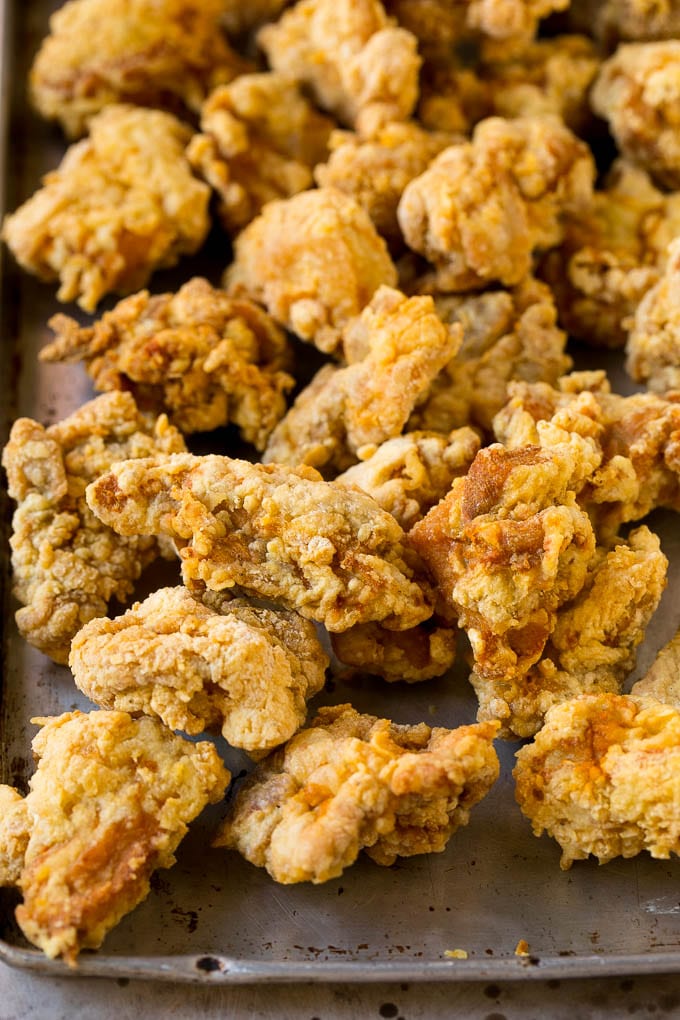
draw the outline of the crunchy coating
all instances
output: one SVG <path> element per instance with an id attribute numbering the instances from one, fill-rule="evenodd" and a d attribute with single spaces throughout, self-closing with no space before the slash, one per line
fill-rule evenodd
<path id="1" fill-rule="evenodd" d="M 181 432 L 209 431 L 231 422 L 238 426 L 244 439 L 262 450 L 272 429 L 286 411 L 285 393 L 295 384 L 293 378 L 283 370 L 291 360 L 285 335 L 262 309 L 248 300 L 233 300 L 201 278 L 193 278 L 177 292 L 151 296 L 146 290 L 124 299 L 90 327 L 80 327 L 78 322 L 61 314 L 52 318 L 49 324 L 57 337 L 39 353 L 42 361 L 83 361 L 98 391 L 123 390 L 131 392 L 142 409 L 166 413 Z"/>
<path id="2" fill-rule="evenodd" d="M 489 83 L 482 79 L 476 67 L 466 67 L 449 57 L 445 63 L 426 63 L 421 72 L 419 100 L 417 110 L 418 119 L 428 130 L 469 134 L 477 123 L 493 114 L 493 97 Z"/>
<path id="3" fill-rule="evenodd" d="M 389 631 L 377 623 L 359 625 L 339 634 L 332 634 L 331 643 L 336 657 L 342 664 L 360 672 L 381 677 L 388 682 L 417 682 L 441 676 L 453 666 L 457 652 L 457 627 L 433 618 L 418 626 L 401 632 Z"/>
<path id="4" fill-rule="evenodd" d="M 195 734 L 217 728 L 228 742 L 249 752 L 267 751 L 291 737 L 306 719 L 306 701 L 322 688 L 328 659 L 317 638 L 314 625 L 292 612 L 254 607 L 240 599 L 224 599 L 216 605 L 205 604 L 182 587 L 160 589 L 116 619 L 93 619 L 73 639 L 69 662 L 77 686 L 99 707 L 157 716 L 170 728 Z"/>
<path id="5" fill-rule="evenodd" d="M 0 884 L 18 884 L 24 903 L 16 908 L 16 919 L 27 938 L 51 957 L 61 956 L 73 967 L 81 949 L 99 947 L 109 930 L 148 895 L 152 872 L 175 863 L 174 853 L 192 821 L 207 804 L 221 801 L 230 777 L 211 743 L 190 743 L 150 718 L 134 720 L 124 712 L 73 712 L 49 719 L 32 720 L 43 726 L 31 745 L 38 764 L 23 804 L 25 827 L 18 877 L 15 867 L 0 870 Z M 14 823 L 12 810 L 0 820 L 1 846 Z M 0 787 L 5 801 L 8 787 Z"/>
<path id="6" fill-rule="evenodd" d="M 304 84 L 320 107 L 332 113 L 345 125 L 370 134 L 388 121 L 406 120 L 414 109 L 418 92 L 418 74 L 421 62 L 417 49 L 417 40 L 411 33 L 394 25 L 379 0 L 300 0 L 275 23 L 264 26 L 256 37 L 273 69 L 290 75 Z"/>
<path id="7" fill-rule="evenodd" d="M 460 329 L 448 327 L 441 322 L 430 297 L 407 298 L 401 292 L 382 286 L 359 317 L 348 326 L 343 335 L 343 348 L 350 364 L 344 367 L 324 366 L 298 397 L 294 404 L 272 433 L 264 455 L 264 461 L 295 465 L 308 464 L 331 475 L 344 470 L 387 440 L 400 434 L 415 404 L 453 355 L 460 341 Z"/>
<path id="8" fill-rule="evenodd" d="M 651 700 L 605 693 L 576 698 L 552 709 L 535 741 L 519 750 L 515 769 L 516 797 L 536 836 L 545 832 L 555 838 L 562 849 L 561 868 L 568 869 L 574 860 L 586 859 L 591 853 L 603 864 L 618 856 L 633 857 L 646 848 L 652 857 L 665 859 L 680 851 L 680 789 L 680 711 Z"/>
<path id="9" fill-rule="evenodd" d="M 317 112 L 304 96 L 295 80 L 285 75 L 272 72 L 240 76 L 231 83 L 217 88 L 207 99 L 201 109 L 201 134 L 194 135 L 187 149 L 187 158 L 197 173 L 211 185 L 218 195 L 218 214 L 228 232 L 236 233 L 250 222 L 268 201 L 287 198 L 312 186 L 312 167 L 327 157 L 328 141 L 334 122 Z"/>
<path id="10" fill-rule="evenodd" d="M 69 147 L 59 167 L 44 177 L 43 187 L 4 221 L 2 235 L 21 267 L 47 281 L 59 280 L 58 301 L 77 301 L 84 310 L 92 312 L 101 298 L 109 292 L 126 293 L 143 287 L 154 269 L 175 265 L 182 254 L 193 254 L 205 239 L 209 226 L 209 187 L 193 177 L 183 150 L 192 132 L 171 114 L 122 105 L 111 105 L 91 120 L 89 137 Z"/>
<path id="11" fill-rule="evenodd" d="M 273 600 L 338 632 L 358 623 L 379 620 L 392 630 L 413 627 L 433 614 L 426 592 L 415 576 L 420 564 L 396 521 L 364 493 L 346 491 L 323 481 L 314 469 L 255 464 L 214 455 L 202 457 L 181 455 L 119 464 L 89 487 L 87 496 L 91 509 L 122 534 L 167 534 L 178 543 L 185 583 L 192 589 L 220 591 L 237 586 L 247 595 Z"/>
<path id="12" fill-rule="evenodd" d="M 362 848 L 378 864 L 389 866 L 399 857 L 443 851 L 453 832 L 469 821 L 471 808 L 483 798 L 499 775 L 499 763 L 492 743 L 496 728 L 492 722 L 449 730 L 424 725 L 402 726 L 357 712 L 349 705 L 322 708 L 310 727 L 297 734 L 285 747 L 266 758 L 239 790 L 229 817 L 220 829 L 215 845 L 237 850 L 250 862 L 265 869 L 277 882 L 288 884 L 303 881 L 321 883 L 337 876 L 355 861 Z"/>
<path id="13" fill-rule="evenodd" d="M 530 271 L 533 251 L 558 245 L 563 237 L 562 217 L 568 210 L 580 208 L 591 200 L 594 166 L 589 149 L 557 117 L 543 116 L 508 120 L 492 116 L 476 126 L 471 142 L 453 146 L 441 153 L 423 174 L 407 184 L 398 207 L 398 220 L 407 244 L 435 265 L 439 289 L 455 291 L 475 289 L 492 280 L 511 286 L 520 282 Z"/>
<path id="14" fill-rule="evenodd" d="M 333 353 L 339 346 L 343 329 L 351 319 L 360 313 L 381 285 L 396 286 L 397 274 L 384 241 L 377 233 L 369 216 L 354 199 L 333 188 L 322 188 L 301 193 L 289 199 L 269 203 L 260 215 L 240 234 L 235 243 L 235 260 L 228 270 L 225 279 L 230 293 L 237 297 L 245 296 L 262 303 L 276 320 L 306 341 L 313 341 L 321 351 Z"/>
<path id="15" fill-rule="evenodd" d="M 661 648 L 652 665 L 645 675 L 632 686 L 631 695 L 638 697 L 649 697 L 680 710 L 680 630 L 668 643 Z"/>
<path id="16" fill-rule="evenodd" d="M 588 26 L 609 43 L 618 39 L 644 41 L 676 38 L 680 33 L 680 9 L 674 0 L 618 0 L 600 0 L 596 19 L 593 27 L 592 0 L 586 0 L 586 13 Z"/>
<path id="17" fill-rule="evenodd" d="M 1 459 L 8 476 L 8 494 L 19 503 L 12 520 L 13 533 L 11 538 L 14 594 L 23 605 L 16 613 L 17 627 L 24 638 L 58 663 L 67 663 L 72 636 L 90 619 L 106 614 L 109 599 L 126 600 L 143 568 L 159 554 L 158 542 L 148 537 L 121 537 L 98 520 L 85 503 L 85 487 L 118 460 L 182 452 L 185 448 L 181 435 L 162 416 L 156 420 L 139 412 L 130 393 L 110 393 L 90 401 L 64 420 L 47 428 L 29 418 L 16 420 Z"/>
<path id="18" fill-rule="evenodd" d="M 676 240 L 670 244 L 664 275 L 656 285 L 649 289 L 640 302 L 634 314 L 626 346 L 626 369 L 633 379 L 646 384 L 649 389 L 660 394 L 680 391 L 680 304 L 678 296 L 678 285 L 680 278 L 680 242 Z"/>

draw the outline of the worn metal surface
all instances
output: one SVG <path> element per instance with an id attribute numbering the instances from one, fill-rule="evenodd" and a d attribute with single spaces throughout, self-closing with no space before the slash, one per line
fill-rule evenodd
<path id="1" fill-rule="evenodd" d="M 30 948 L 13 921 L 14 892 L 0 895 L 0 958 L 11 964 L 59 975 L 138 977 L 210 983 L 309 981 L 339 982 L 519 979 L 680 971 L 680 861 L 658 862 L 644 856 L 599 867 L 593 862 L 577 863 L 568 874 L 559 871 L 559 849 L 550 839 L 535 840 L 514 802 L 511 770 L 517 744 L 502 745 L 503 777 L 444 854 L 410 859 L 386 870 L 362 859 L 339 879 L 320 886 L 281 887 L 235 855 L 208 847 L 221 808 L 206 811 L 179 849 L 177 866 L 156 876 L 150 897 L 110 933 L 101 952 L 83 955 L 76 972 Z M 80 366 L 39 366 L 36 353 L 48 338 L 47 319 L 55 311 L 54 290 L 20 273 L 3 251 L 3 298 L 0 364 L 0 426 L 5 430 L 17 414 L 29 414 L 48 424 L 65 416 L 93 394 Z M 26 645 L 15 632 L 8 588 L 7 524 L 10 508 L 5 498 L 1 557 L 4 581 L 2 702 L 0 707 L 2 780 L 24 787 L 31 772 L 31 718 L 90 706 L 74 687 L 69 673 Z M 64 147 L 58 131 L 39 122 L 25 104 L 26 71 L 53 4 L 36 2 L 10 10 L 3 6 L 5 50 L 4 125 L 10 125 L 5 146 L 6 208 L 13 208 L 36 188 L 41 174 L 58 162 Z M 474 699 L 462 671 L 434 683 L 410 686 L 368 682 L 336 686 L 319 697 L 320 704 L 350 700 L 359 708 L 407 722 L 453 725 L 474 720 Z M 680 624 L 680 537 L 675 516 L 657 512 L 648 523 L 659 532 L 672 565 L 671 582 L 638 660 L 638 676 Z M 153 278 L 152 290 L 166 290 L 198 270 L 217 280 L 228 256 L 228 245 L 218 236 L 209 245 L 208 255 Z M 246 758 L 220 746 L 234 774 L 246 767 Z M 529 942 L 531 956 L 521 959 L 513 953 L 520 938 Z M 227 433 L 212 448 L 217 452 L 234 452 Z M 466 949 L 468 959 L 446 959 L 445 950 Z"/>

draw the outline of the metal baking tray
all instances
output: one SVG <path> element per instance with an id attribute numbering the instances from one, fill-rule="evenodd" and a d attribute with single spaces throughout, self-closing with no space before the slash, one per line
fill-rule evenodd
<path id="1" fill-rule="evenodd" d="M 410 858 L 386 869 L 361 859 L 340 878 L 322 885 L 279 886 L 236 854 L 210 848 L 210 839 L 223 808 L 211 808 L 196 822 L 178 852 L 176 866 L 156 874 L 150 897 L 111 932 L 99 953 L 82 953 L 76 972 L 30 947 L 14 922 L 15 891 L 0 891 L 0 960 L 52 975 L 136 977 L 195 982 L 502 980 L 680 971 L 680 861 L 652 861 L 647 855 L 609 863 L 579 862 L 567 874 L 559 870 L 559 848 L 549 838 L 535 839 L 515 803 L 511 773 L 516 744 L 500 743 L 502 778 L 442 854 Z M 4 443 L 12 419 L 24 413 L 51 424 L 93 395 L 81 366 L 39 365 L 36 353 L 49 337 L 45 322 L 56 309 L 53 289 L 21 273 L 3 250 L 0 355 L 0 442 Z M 29 718 L 90 706 L 76 690 L 67 669 L 56 666 L 21 640 L 14 628 L 7 545 L 11 508 L 4 489 L 0 498 L 3 599 L 0 778 L 24 789 L 32 771 L 30 742 L 35 730 Z M 13 209 L 33 191 L 41 175 L 59 161 L 64 145 L 58 130 L 42 123 L 27 106 L 25 84 L 28 67 L 55 4 L 39 0 L 23 5 L 2 0 L 2 184 L 6 209 Z M 317 703 L 353 702 L 359 709 L 407 722 L 454 725 L 474 720 L 474 698 L 462 668 L 437 682 L 408 686 L 366 680 L 348 685 L 332 680 Z M 675 515 L 655 512 L 650 521 L 673 565 L 669 586 L 638 658 L 637 677 L 680 624 L 680 532 Z M 168 290 L 198 271 L 217 281 L 228 258 L 228 244 L 216 233 L 201 258 L 184 261 L 177 271 L 155 275 L 152 290 Z M 246 757 L 218 744 L 235 776 L 248 765 Z M 214 452 L 235 452 L 229 431 L 209 439 Z M 514 955 L 519 939 L 527 940 L 530 956 Z M 465 949 L 467 959 L 448 958 L 446 950 Z M 172 583 L 178 572 L 171 565 L 161 583 Z M 620 371 L 615 381 L 630 389 Z M 160 581 L 146 577 L 148 591 Z"/>

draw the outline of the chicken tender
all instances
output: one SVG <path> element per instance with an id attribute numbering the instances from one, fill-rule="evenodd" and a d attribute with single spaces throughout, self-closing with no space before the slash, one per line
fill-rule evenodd
<path id="1" fill-rule="evenodd" d="M 89 137 L 69 148 L 58 169 L 46 175 L 42 188 L 4 221 L 2 235 L 21 267 L 46 281 L 59 281 L 58 301 L 77 301 L 84 310 L 92 312 L 101 298 L 111 292 L 126 293 L 143 287 L 154 269 L 175 265 L 182 254 L 194 254 L 209 232 L 209 187 L 193 177 L 183 150 L 191 135 L 190 129 L 168 113 L 112 104 L 91 120 Z"/>
<path id="2" fill-rule="evenodd" d="M 631 695 L 638 697 L 649 697 L 680 710 L 680 631 L 678 631 L 668 644 L 661 648 L 653 664 L 644 676 L 632 686 Z"/>
<path id="3" fill-rule="evenodd" d="M 70 318 L 59 314 L 49 321 L 57 338 L 39 353 L 42 361 L 83 361 L 98 391 L 122 390 L 131 392 L 142 409 L 167 413 L 174 424 L 185 433 L 211 430 L 232 422 L 239 427 L 242 437 L 262 450 L 270 432 L 286 410 L 285 393 L 293 387 L 294 379 L 283 370 L 292 361 L 285 335 L 262 309 L 248 300 L 233 300 L 201 278 L 194 278 L 177 292 L 151 296 L 147 290 L 123 300 L 91 327 L 82 327 Z"/>
<path id="4" fill-rule="evenodd" d="M 116 465 L 88 488 L 88 503 L 100 519 L 125 535 L 165 534 L 178 544 L 185 584 L 194 591 L 221 591 L 237 586 L 247 595 L 273 600 L 325 625 L 329 631 L 341 631 L 362 622 L 381 621 L 390 629 L 399 630 L 414 626 L 433 615 L 424 578 L 417 575 L 421 565 L 397 522 L 364 493 L 346 491 L 323 481 L 314 469 L 255 464 L 214 455 L 197 457 L 186 454 Z"/>
<path id="5" fill-rule="evenodd" d="M 368 215 L 354 199 L 333 188 L 322 188 L 301 193 L 290 199 L 269 203 L 260 215 L 240 234 L 235 243 L 235 260 L 228 270 L 224 281 L 234 297 L 248 297 L 263 304 L 277 321 L 306 341 L 312 341 L 322 352 L 333 353 L 338 349 L 344 327 L 361 312 L 381 285 L 396 286 L 397 273 L 384 241 L 377 233 Z"/>
<path id="6" fill-rule="evenodd" d="M 218 88 L 208 97 L 201 110 L 201 134 L 194 135 L 187 150 L 187 158 L 197 173 L 213 187 L 218 197 L 218 214 L 227 231 L 236 233 L 248 224 L 268 201 L 288 198 L 313 186 L 312 167 L 327 158 L 329 136 L 333 127 L 333 121 L 317 112 L 303 95 L 296 81 L 282 74 L 262 73 L 241 76 L 231 83 Z"/>
<path id="7" fill-rule="evenodd" d="M 249 862 L 266 869 L 275 881 L 285 884 L 308 881 L 318 884 L 338 876 L 355 861 L 362 848 L 378 864 L 389 866 L 400 856 L 444 851 L 451 834 L 469 821 L 471 808 L 483 798 L 499 775 L 499 763 L 492 743 L 496 728 L 492 722 L 449 730 L 424 725 L 404 726 L 356 712 L 350 705 L 322 708 L 313 723 L 261 763 L 240 789 L 214 844 L 239 851 Z"/>
<path id="8" fill-rule="evenodd" d="M 258 43 L 264 51 L 272 68 L 297 79 L 305 85 L 319 106 L 333 114 L 344 125 L 369 134 L 391 121 L 408 119 L 414 109 L 418 93 L 418 74 L 421 62 L 417 48 L 417 39 L 409 32 L 394 25 L 379 0 L 300 0 L 275 23 L 264 26 L 258 34 Z"/>
<path id="9" fill-rule="evenodd" d="M 264 455 L 264 461 L 292 465 L 308 464 L 332 476 L 345 469 L 389 439 L 399 436 L 415 404 L 455 352 L 460 342 L 460 328 L 449 328 L 440 321 L 430 297 L 407 298 L 398 291 L 382 286 L 358 319 L 349 325 L 343 334 L 343 348 L 351 364 L 344 367 L 324 366 L 298 397 L 294 405 L 273 431 Z"/>
<path id="10" fill-rule="evenodd" d="M 592 854 L 603 864 L 619 856 L 630 858 L 647 849 L 653 858 L 665 859 L 680 851 L 680 711 L 648 699 L 603 693 L 581 697 L 554 707 L 547 715 L 546 724 L 532 743 L 520 749 L 514 771 L 517 800 L 523 813 L 530 820 L 535 836 L 545 832 L 557 840 L 562 850 L 561 869 Z"/>
<path id="11" fill-rule="evenodd" d="M 58 663 L 67 663 L 72 636 L 90 619 L 105 615 L 110 598 L 125 601 L 144 567 L 158 556 L 159 544 L 151 537 L 121 537 L 98 520 L 85 503 L 85 487 L 118 460 L 184 452 L 185 446 L 181 435 L 162 416 L 156 420 L 139 412 L 130 393 L 111 393 L 86 403 L 68 418 L 47 428 L 29 418 L 20 418 L 14 423 L 1 460 L 8 474 L 8 493 L 18 504 L 12 520 L 13 533 L 11 538 L 14 594 L 22 606 L 16 613 L 17 627 L 24 638 Z"/>
<path id="12" fill-rule="evenodd" d="M 69 662 L 77 686 L 99 707 L 159 717 L 168 727 L 195 735 L 207 729 L 219 729 L 228 742 L 249 752 L 268 751 L 287 740 L 306 720 L 306 702 L 322 688 L 328 660 L 316 635 L 314 625 L 292 612 L 257 608 L 240 599 L 217 598 L 217 605 L 206 604 L 181 587 L 160 589 L 116 619 L 93 619 L 74 637 Z"/>
<path id="13" fill-rule="evenodd" d="M 511 119 L 491 117 L 477 125 L 470 143 L 452 146 L 440 154 L 425 172 L 407 185 L 398 206 L 398 220 L 407 244 L 434 264 L 438 288 L 458 292 L 477 288 L 488 282 L 499 281 L 508 287 L 517 284 L 530 272 L 533 250 L 550 248 L 560 243 L 563 236 L 562 218 L 568 210 L 578 210 L 591 201 L 594 165 L 589 149 L 557 118 L 548 116 Z"/>
<path id="14" fill-rule="evenodd" d="M 16 855 L 8 868 L 0 851 L 0 885 L 18 885 L 24 901 L 16 910 L 17 921 L 27 938 L 51 958 L 61 956 L 73 967 L 82 948 L 99 948 L 109 930 L 148 895 L 152 872 L 175 864 L 174 853 L 192 821 L 207 804 L 221 801 L 230 777 L 211 743 L 190 743 L 150 718 L 134 720 L 124 712 L 94 712 L 73 712 L 49 719 L 33 719 L 42 726 L 32 745 L 38 764 L 25 800 L 15 803 L 0 819 L 0 849 L 15 838 Z M 24 830 L 20 840 L 16 836 L 18 812 L 23 814 Z M 15 794 L 9 787 L 0 787 L 2 802 Z"/>
<path id="15" fill-rule="evenodd" d="M 342 664 L 362 673 L 378 676 L 387 681 L 413 683 L 441 676 L 453 666 L 457 652 L 457 627 L 446 622 L 432 618 L 419 626 L 400 632 L 389 631 L 377 623 L 359 625 L 339 634 L 332 635 L 331 642 L 336 657 Z"/>
<path id="16" fill-rule="evenodd" d="M 86 132 L 89 119 L 109 104 L 123 102 L 168 109 L 181 115 L 198 110 L 205 97 L 216 85 L 230 81 L 248 66 L 230 48 L 220 29 L 220 19 L 225 0 L 202 0 L 199 6 L 186 0 L 69 0 L 50 18 L 50 35 L 43 41 L 30 73 L 31 99 L 42 116 L 59 121 L 68 137 L 75 138 Z"/>
<path id="17" fill-rule="evenodd" d="M 663 278 L 644 295 L 635 312 L 626 346 L 626 368 L 633 379 L 646 384 L 649 389 L 660 394 L 666 394 L 673 390 L 680 400 L 680 239 L 671 243 L 668 252 L 668 260 Z"/>

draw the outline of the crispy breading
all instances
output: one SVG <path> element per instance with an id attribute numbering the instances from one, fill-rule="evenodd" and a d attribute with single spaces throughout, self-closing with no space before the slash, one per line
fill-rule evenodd
<path id="1" fill-rule="evenodd" d="M 384 241 L 377 233 L 369 216 L 354 199 L 336 189 L 321 188 L 301 193 L 289 199 L 269 203 L 258 217 L 240 234 L 235 243 L 235 260 L 227 271 L 225 279 L 229 292 L 236 297 L 248 297 L 263 304 L 274 318 L 304 340 L 313 341 L 323 352 L 334 352 L 339 346 L 343 329 L 351 319 L 360 313 L 381 285 L 395 286 L 397 274 Z"/>
<path id="2" fill-rule="evenodd" d="M 18 791 L 9 786 L 0 784 L 0 885 L 14 885 L 18 883 L 23 866 L 29 839 L 31 823 L 30 815 L 26 800 Z"/>
<path id="3" fill-rule="evenodd" d="M 346 126 L 370 133 L 389 121 L 408 119 L 417 101 L 420 60 L 416 37 L 387 18 L 383 5 L 377 0 L 300 0 L 275 23 L 264 26 L 257 35 L 258 42 L 273 69 L 290 75 L 304 84 L 320 107 L 332 113 Z"/>
<path id="4" fill-rule="evenodd" d="M 444 851 L 451 834 L 469 821 L 471 808 L 483 798 L 499 775 L 499 763 L 492 743 L 497 727 L 492 723 L 460 727 L 454 731 L 425 725 L 406 726 L 356 712 L 350 705 L 322 708 L 313 723 L 261 763 L 237 793 L 230 815 L 220 829 L 215 845 L 237 850 L 250 862 L 266 869 L 275 881 L 285 884 L 306 881 L 321 883 L 337 876 L 355 861 L 362 848 L 378 864 L 389 866 L 400 856 Z"/>
<path id="5" fill-rule="evenodd" d="M 48 323 L 57 337 L 39 353 L 42 361 L 83 361 L 98 391 L 124 390 L 132 393 L 141 409 L 167 413 L 174 424 L 185 433 L 212 430 L 231 422 L 238 426 L 244 439 L 262 450 L 272 429 L 286 411 L 285 394 L 295 383 L 285 370 L 292 361 L 286 336 L 260 307 L 247 300 L 234 300 L 202 278 L 193 278 L 177 292 L 151 296 L 146 290 L 124 299 L 91 326 L 81 327 L 77 321 L 59 314 Z"/>
<path id="6" fill-rule="evenodd" d="M 465 0 L 469 5 L 467 16 L 467 23 L 470 28 L 489 38 L 489 44 L 482 51 L 491 58 L 524 51 L 535 35 L 539 21 L 554 12 L 565 10 L 569 5 L 569 0 Z"/>
<path id="7" fill-rule="evenodd" d="M 85 133 L 90 118 L 109 104 L 120 102 L 163 107 L 180 114 L 196 110 L 211 89 L 243 72 L 248 65 L 232 51 L 220 29 L 220 19 L 225 0 L 202 0 L 200 5 L 184 0 L 70 0 L 50 17 L 50 35 L 43 41 L 30 73 L 31 99 L 38 110 L 45 118 L 58 120 L 69 137 L 74 138 Z"/>
<path id="8" fill-rule="evenodd" d="M 492 115 L 494 111 L 490 85 L 479 76 L 477 68 L 464 66 L 450 57 L 446 63 L 426 63 L 421 71 L 419 103 L 417 109 L 418 120 L 429 130 L 468 134 L 478 122 Z"/>
<path id="9" fill-rule="evenodd" d="M 676 110 L 680 101 L 680 40 L 669 40 L 660 42 L 634 43 L 619 46 L 615 54 L 604 62 L 591 92 L 591 103 L 594 111 L 606 120 L 622 155 L 645 168 L 662 187 L 680 189 L 680 127 Z"/>
<path id="10" fill-rule="evenodd" d="M 455 291 L 475 289 L 487 282 L 498 281 L 509 286 L 519 283 L 531 270 L 532 252 L 559 244 L 563 236 L 562 218 L 567 211 L 580 208 L 591 201 L 594 165 L 589 149 L 558 118 L 549 116 L 508 119 L 492 117 L 477 124 L 471 142 L 446 148 L 422 175 L 406 186 L 398 208 L 398 220 L 407 244 L 434 264 L 440 289 Z"/>
<path id="11" fill-rule="evenodd" d="M 77 301 L 84 310 L 92 312 L 101 298 L 109 292 L 126 293 L 143 287 L 154 269 L 175 265 L 181 255 L 195 253 L 209 232 L 209 187 L 194 178 L 183 152 L 192 130 L 170 114 L 123 105 L 111 105 L 91 120 L 89 137 L 69 147 L 59 167 L 43 178 L 43 186 L 14 213 L 5 218 L 2 235 L 21 267 L 47 281 L 59 280 L 58 301 Z"/>
<path id="12" fill-rule="evenodd" d="M 665 859 L 680 851 L 680 711 L 652 700 L 602 693 L 577 698 L 552 708 L 534 742 L 518 751 L 515 771 L 517 801 L 537 836 L 547 831 L 562 847 L 561 867 L 566 870 L 576 861 L 595 855 L 601 864 L 619 856 L 631 858 L 646 848 L 653 858 Z"/>
<path id="13" fill-rule="evenodd" d="M 238 36 L 242 35 L 268 21 L 275 21 L 280 15 L 284 8 L 290 4 L 291 0 L 247 0 L 247 4 L 240 0 L 222 0 L 222 21 L 229 33 Z"/>
<path id="14" fill-rule="evenodd" d="M 206 100 L 201 109 L 201 134 L 194 135 L 187 149 L 187 158 L 197 173 L 211 185 L 218 195 L 218 214 L 228 232 L 236 233 L 250 222 L 268 201 L 287 198 L 313 186 L 312 170 L 315 164 L 327 158 L 329 137 L 335 122 L 319 113 L 305 97 L 296 81 L 286 75 L 270 72 L 240 76 L 231 83 L 217 88 Z"/>
<path id="15" fill-rule="evenodd" d="M 649 289 L 640 302 L 633 317 L 626 347 L 626 369 L 633 379 L 646 384 L 650 390 L 662 394 L 674 391 L 680 396 L 680 312 L 678 289 L 680 278 L 680 241 L 676 239 L 670 245 L 664 275 L 656 285 Z"/>
<path id="16" fill-rule="evenodd" d="M 330 637 L 334 653 L 341 663 L 361 673 L 378 676 L 389 682 L 417 682 L 441 676 L 453 666 L 457 652 L 457 629 L 455 625 L 433 618 L 418 626 L 401 632 L 389 631 L 377 623 L 362 624 Z"/>
<path id="17" fill-rule="evenodd" d="M 291 465 L 308 464 L 332 476 L 344 470 L 383 443 L 400 434 L 415 404 L 457 350 L 461 336 L 460 328 L 446 326 L 438 317 L 431 297 L 406 298 L 401 292 L 382 286 L 361 314 L 343 332 L 343 348 L 350 364 L 343 367 L 324 365 L 272 433 L 263 460 Z"/>
<path id="18" fill-rule="evenodd" d="M 584 0 L 587 25 L 606 41 L 610 43 L 618 39 L 644 41 L 677 38 L 680 34 L 680 10 L 673 0 L 662 2 L 656 0 L 598 0 L 597 16 L 593 23 L 592 0 Z"/>
<path id="19" fill-rule="evenodd" d="M 680 710 L 680 631 L 678 631 L 670 641 L 660 649 L 652 665 L 644 676 L 631 687 L 631 695 L 638 697 L 647 697 L 652 698 Z"/>
<path id="20" fill-rule="evenodd" d="M 184 587 L 160 589 L 116 619 L 94 619 L 79 631 L 72 643 L 69 661 L 77 687 L 100 707 L 159 717 L 168 727 L 195 735 L 207 729 L 218 730 L 231 745 L 252 752 L 268 751 L 287 740 L 306 720 L 306 702 L 322 688 L 328 659 L 316 635 L 314 625 L 293 612 L 254 607 L 245 600 L 225 598 L 203 602 Z"/>
<path id="21" fill-rule="evenodd" d="M 152 872 L 175 864 L 174 853 L 192 821 L 207 804 L 221 801 L 230 776 L 211 743 L 189 743 L 150 717 L 134 720 L 125 712 L 72 712 L 48 719 L 33 719 L 43 726 L 31 745 L 38 764 L 23 804 L 25 825 L 19 875 L 14 868 L 0 870 L 0 884 L 18 884 L 24 901 L 16 910 L 16 919 L 27 938 L 51 957 L 61 956 L 73 967 L 81 949 L 99 947 L 109 930 L 148 895 Z M 13 814 L 0 818 L 1 842 L 13 825 Z"/>
<path id="22" fill-rule="evenodd" d="M 85 504 L 85 487 L 118 460 L 182 452 L 186 448 L 180 433 L 168 424 L 167 418 L 140 414 L 130 393 L 110 393 L 88 402 L 64 420 L 46 428 L 30 418 L 19 418 L 14 424 L 1 458 L 8 475 L 8 494 L 19 503 L 12 520 L 13 533 L 11 538 L 14 594 L 23 605 L 16 613 L 17 626 L 24 638 L 58 663 L 67 663 L 71 638 L 89 619 L 105 615 L 111 597 L 123 602 L 130 593 L 143 568 L 160 554 L 158 543 L 151 537 L 121 537 L 98 520 Z"/>
<path id="23" fill-rule="evenodd" d="M 179 546 L 184 580 L 190 589 L 221 591 L 237 586 L 247 595 L 269 599 L 323 624 L 331 631 L 341 631 L 362 622 L 381 621 L 390 629 L 401 630 L 418 624 L 432 615 L 424 578 L 418 575 L 421 564 L 396 521 L 365 494 L 343 490 L 323 481 L 314 469 L 255 464 L 216 455 L 201 457 L 182 455 L 117 464 L 87 489 L 88 504 L 99 517 L 122 534 L 166 534 Z"/>

